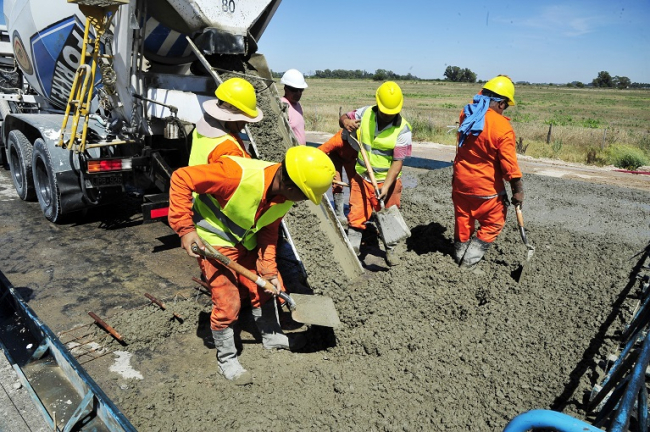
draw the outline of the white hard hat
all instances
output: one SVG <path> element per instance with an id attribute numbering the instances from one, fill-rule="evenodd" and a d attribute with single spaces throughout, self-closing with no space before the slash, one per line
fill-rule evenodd
<path id="1" fill-rule="evenodd" d="M 296 69 L 288 69 L 283 75 L 281 79 L 281 83 L 290 87 L 303 89 L 308 87 L 306 82 L 302 73 Z"/>

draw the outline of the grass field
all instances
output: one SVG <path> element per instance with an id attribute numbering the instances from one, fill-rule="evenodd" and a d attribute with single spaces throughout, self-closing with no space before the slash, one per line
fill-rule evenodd
<path id="1" fill-rule="evenodd" d="M 627 169 L 650 164 L 650 90 L 626 90 L 556 87 L 536 85 L 516 86 L 516 106 L 509 108 L 504 114 L 510 118 L 521 146 L 518 152 L 535 157 L 557 158 L 568 161 L 600 165 L 611 164 Z M 399 82 L 405 97 L 403 113 L 413 127 L 414 141 L 426 141 L 454 145 L 456 123 L 461 110 L 481 88 L 481 84 L 423 81 Z M 308 79 L 309 88 L 304 92 L 302 100 L 307 130 L 334 132 L 338 130 L 339 109 L 344 112 L 375 103 L 374 93 L 380 83 L 366 80 Z"/>

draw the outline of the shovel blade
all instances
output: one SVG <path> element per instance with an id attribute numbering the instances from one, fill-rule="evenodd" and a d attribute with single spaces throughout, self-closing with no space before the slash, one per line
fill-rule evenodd
<path id="1" fill-rule="evenodd" d="M 526 260 L 521 263 L 519 267 L 514 273 L 514 278 L 518 284 L 521 280 L 523 275 L 529 266 L 535 251 L 535 248 L 531 245 L 527 243 L 527 253 Z"/>
<path id="2" fill-rule="evenodd" d="M 296 309 L 291 312 L 292 319 L 301 323 L 336 328 L 341 324 L 340 320 L 332 299 L 326 296 L 316 295 L 295 294 L 293 293 L 289 295 L 296 302 Z"/>
<path id="3" fill-rule="evenodd" d="M 392 245 L 402 240 L 410 237 L 411 233 L 397 206 L 392 206 L 389 208 L 385 208 L 376 213 L 379 231 L 385 244 Z"/>

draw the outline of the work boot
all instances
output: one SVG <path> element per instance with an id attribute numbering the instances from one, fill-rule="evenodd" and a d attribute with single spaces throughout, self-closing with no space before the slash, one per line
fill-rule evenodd
<path id="1" fill-rule="evenodd" d="M 250 373 L 242 367 L 237 358 L 237 349 L 235 343 L 234 332 L 231 326 L 221 330 L 212 330 L 213 337 L 217 351 L 217 357 L 220 373 L 227 379 L 238 385 L 246 385 L 252 383 L 252 377 Z"/>
<path id="2" fill-rule="evenodd" d="M 334 199 L 334 211 L 336 216 L 339 221 L 343 226 L 347 226 L 348 222 L 344 212 L 344 193 L 338 193 L 333 195 Z"/>
<path id="3" fill-rule="evenodd" d="M 467 249 L 470 244 L 470 241 L 462 242 L 458 241 L 454 242 L 454 259 L 457 264 L 460 265 L 462 261 Z"/>
<path id="4" fill-rule="evenodd" d="M 481 240 L 477 238 L 472 239 L 463 256 L 461 266 L 469 269 L 473 268 L 480 262 L 484 255 L 491 245 L 492 244 Z"/>
<path id="5" fill-rule="evenodd" d="M 306 341 L 300 337 L 297 333 L 295 338 L 290 339 L 283 333 L 276 310 L 276 302 L 272 300 L 267 302 L 261 307 L 252 309 L 253 318 L 262 337 L 263 346 L 267 349 L 277 349 L 296 350 L 302 348 Z"/>
<path id="6" fill-rule="evenodd" d="M 386 246 L 386 261 L 387 265 L 391 266 L 391 267 L 399 265 L 402 257 L 405 250 L 405 246 L 403 242 L 400 242 L 395 244 Z"/>
<path id="7" fill-rule="evenodd" d="M 349 227 L 348 230 L 348 238 L 351 245 L 356 255 L 360 255 L 360 248 L 363 235 L 363 232 L 364 231 Z"/>

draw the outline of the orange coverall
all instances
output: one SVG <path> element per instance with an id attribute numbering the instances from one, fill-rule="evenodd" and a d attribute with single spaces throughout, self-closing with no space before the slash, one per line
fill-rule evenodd
<path id="1" fill-rule="evenodd" d="M 477 136 L 469 135 L 462 146 L 458 148 L 454 163 L 454 173 L 452 183 L 452 196 L 455 214 L 455 241 L 465 242 L 470 240 L 475 230 L 475 222 L 478 220 L 480 227 L 476 235 L 481 241 L 492 243 L 504 228 L 507 208 L 503 201 L 506 194 L 504 182 L 523 177 L 517 162 L 515 134 L 508 118 L 489 108 L 485 115 L 483 131 Z M 460 113 L 460 124 L 464 119 L 464 114 Z"/>
<path id="2" fill-rule="evenodd" d="M 215 163 L 182 168 L 175 171 L 171 177 L 170 195 L 169 224 L 180 237 L 194 230 L 192 203 L 192 192 L 203 194 L 211 194 L 223 208 L 236 190 L 241 180 L 242 172 L 241 167 L 234 161 L 228 158 L 222 158 Z M 253 282 L 241 276 L 214 260 L 198 258 L 200 268 L 211 287 L 213 306 L 211 316 L 211 329 L 221 331 L 238 319 L 242 299 L 248 298 L 255 309 L 273 298 Z M 239 244 L 235 247 L 216 247 L 218 251 L 253 272 L 267 279 L 276 276 L 284 292 L 284 285 L 277 268 L 276 257 L 276 247 L 282 218 L 263 228 L 257 233 L 257 247 L 251 252 Z M 262 213 L 272 206 L 287 201 L 283 196 L 277 195 L 268 200 L 267 195 L 273 179 L 281 164 L 277 163 L 266 168 L 264 174 L 265 197 L 258 207 L 255 220 L 257 221 Z"/>
<path id="3" fill-rule="evenodd" d="M 338 181 L 342 181 L 342 169 L 345 169 L 349 181 L 357 175 L 355 168 L 358 151 L 353 148 L 347 141 L 342 139 L 342 130 L 340 130 L 327 141 L 317 148 L 328 155 L 332 161 L 335 167 L 336 173 L 334 180 Z M 338 184 L 333 184 L 332 189 L 333 194 L 343 193 L 343 186 Z"/>

